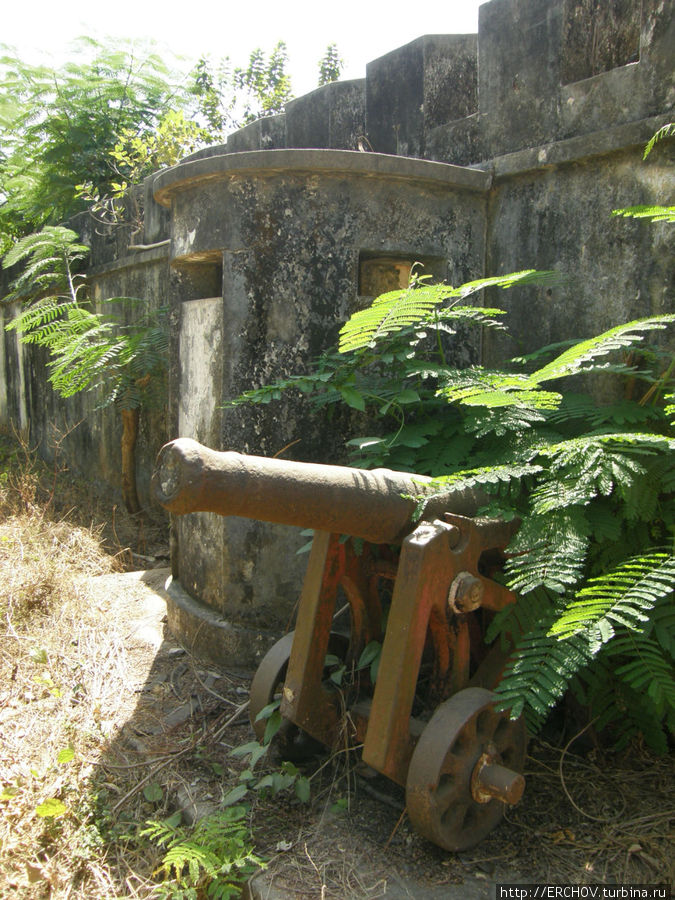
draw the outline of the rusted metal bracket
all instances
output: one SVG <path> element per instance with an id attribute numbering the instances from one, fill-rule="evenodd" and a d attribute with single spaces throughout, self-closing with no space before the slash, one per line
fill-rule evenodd
<path id="1" fill-rule="evenodd" d="M 428 634 L 434 646 L 434 679 L 438 692 L 447 696 L 468 686 L 470 677 L 471 635 L 466 611 L 458 612 L 453 606 L 458 595 L 465 599 L 464 588 L 468 582 L 472 611 L 482 606 L 493 611 L 515 601 L 514 594 L 480 573 L 480 557 L 487 551 L 505 549 L 514 528 L 500 521 L 472 519 L 447 512 L 441 520 L 420 523 L 403 544 L 363 752 L 364 762 L 400 784 L 404 784 L 416 740 L 410 723 L 422 656 Z"/>

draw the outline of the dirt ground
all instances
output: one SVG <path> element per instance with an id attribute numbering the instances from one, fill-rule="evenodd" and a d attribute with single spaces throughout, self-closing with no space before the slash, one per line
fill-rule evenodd
<path id="1" fill-rule="evenodd" d="M 382 777 L 364 778 L 355 753 L 320 759 L 307 770 L 312 782 L 312 803 L 301 806 L 290 793 L 254 802 L 251 821 L 257 852 L 269 862 L 261 885 L 287 891 L 286 896 L 305 898 L 448 897 L 451 886 L 464 885 L 463 896 L 490 896 L 490 886 L 498 881 L 533 881 L 586 883 L 673 883 L 675 871 L 672 849 L 675 796 L 673 759 L 656 759 L 638 746 L 620 756 L 604 756 L 594 749 L 581 756 L 540 741 L 531 741 L 526 770 L 527 788 L 521 804 L 508 811 L 503 824 L 474 850 L 452 855 L 429 844 L 412 830 L 405 814 L 403 792 Z M 168 570 L 157 570 L 100 576 L 90 579 L 91 602 L 100 610 L 103 625 L 110 615 L 124 625 L 128 680 L 110 726 L 111 741 L 99 763 L 114 782 L 116 766 L 133 765 L 146 783 L 159 781 L 168 811 L 180 806 L 188 819 L 213 809 L 229 786 L 235 784 L 242 764 L 228 752 L 252 738 L 245 706 L 251 673 L 220 670 L 202 664 L 165 631 L 163 586 Z"/>
<path id="2" fill-rule="evenodd" d="M 63 520 L 82 506 L 91 520 L 90 500 L 60 490 L 65 512 L 55 511 L 51 474 L 44 494 L 31 461 L 21 461 L 21 476 L 0 475 L 0 896 L 22 900 L 104 900 L 158 897 L 158 871 L 165 853 L 148 839 L 139 840 L 139 825 L 180 813 L 187 824 L 218 809 L 224 796 L 237 784 L 245 762 L 231 752 L 253 738 L 247 710 L 251 673 L 203 663 L 167 632 L 164 585 L 169 572 L 165 532 L 126 520 L 113 509 L 101 509 L 104 533 Z M 265 866 L 248 893 L 256 900 L 388 900 L 494 897 L 494 884 L 502 881 L 589 884 L 672 884 L 675 880 L 674 836 L 675 810 L 675 758 L 656 758 L 638 744 L 618 755 L 600 751 L 586 734 L 565 733 L 564 725 L 529 744 L 524 798 L 477 848 L 459 854 L 441 851 L 414 832 L 406 815 L 403 791 L 380 776 L 368 777 L 355 750 L 323 755 L 301 770 L 311 786 L 310 803 L 300 803 L 291 789 L 269 797 L 262 791 L 248 791 L 250 836 Z M 278 770 L 278 762 L 263 758 L 255 769 L 261 775 Z"/>

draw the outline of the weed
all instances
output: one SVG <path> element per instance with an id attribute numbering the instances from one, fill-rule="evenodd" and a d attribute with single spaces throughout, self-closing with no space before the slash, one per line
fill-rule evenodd
<path id="1" fill-rule="evenodd" d="M 232 805 L 203 818 L 190 830 L 180 824 L 180 812 L 164 821 L 150 820 L 140 833 L 166 850 L 160 869 L 166 880 L 159 888 L 158 895 L 167 900 L 193 900 L 204 895 L 215 900 L 225 900 L 239 895 L 244 880 L 261 867 L 262 861 L 254 853 L 249 841 L 246 820 L 246 808 Z"/>

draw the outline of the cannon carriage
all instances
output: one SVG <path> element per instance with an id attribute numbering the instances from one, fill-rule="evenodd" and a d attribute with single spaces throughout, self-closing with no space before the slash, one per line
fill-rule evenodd
<path id="1" fill-rule="evenodd" d="M 450 851 L 475 846 L 501 819 L 505 805 L 517 803 L 523 793 L 526 738 L 524 723 L 496 710 L 494 693 L 508 654 L 501 646 L 487 648 L 483 636 L 493 614 L 517 598 L 493 578 L 515 526 L 476 515 L 484 499 L 474 491 L 437 491 L 429 478 L 383 469 L 365 470 L 217 452 L 188 439 L 179 439 L 161 448 L 153 480 L 155 497 L 173 514 L 207 511 L 314 529 L 314 537 L 298 607 L 295 630 L 282 637 L 262 659 L 251 685 L 250 718 L 259 739 L 266 725 L 257 715 L 277 698 L 283 723 L 276 737 L 286 757 L 295 757 L 320 745 L 333 748 L 339 742 L 362 747 L 363 762 L 405 788 L 408 813 L 413 826 L 429 840 Z M 365 648 L 380 646 L 378 668 L 363 666 Z"/>

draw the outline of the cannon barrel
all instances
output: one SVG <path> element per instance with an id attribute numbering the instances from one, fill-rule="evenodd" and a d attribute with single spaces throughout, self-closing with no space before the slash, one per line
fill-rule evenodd
<path id="1" fill-rule="evenodd" d="M 210 511 L 225 516 L 237 516 L 359 537 L 373 543 L 396 543 L 412 531 L 416 502 L 409 497 L 429 493 L 430 499 L 423 512 L 423 519 L 439 517 L 446 511 L 468 516 L 474 516 L 484 497 L 473 491 L 448 491 L 439 495 L 430 478 L 383 469 L 364 470 L 341 466 L 298 462 L 210 450 L 192 439 L 180 438 L 165 445 L 159 453 L 153 478 L 153 491 L 156 499 L 170 512 L 181 515 L 189 512 Z"/>

